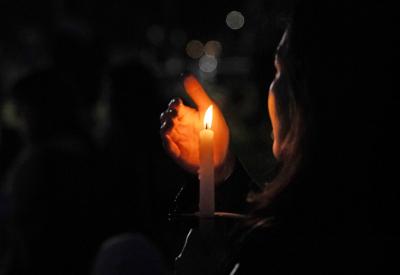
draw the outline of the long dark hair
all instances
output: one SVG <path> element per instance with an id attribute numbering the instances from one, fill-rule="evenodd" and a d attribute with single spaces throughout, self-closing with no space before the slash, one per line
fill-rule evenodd
<path id="1" fill-rule="evenodd" d="M 377 4 L 373 6 L 350 4 L 339 1 L 329 1 L 325 3 L 302 3 L 296 7 L 294 14 L 286 32 L 287 38 L 278 51 L 284 74 L 281 78 L 285 86 L 284 93 L 275 95 L 276 99 L 278 116 L 282 125 L 281 133 L 283 148 L 280 172 L 258 198 L 253 214 L 257 216 L 282 215 L 302 227 L 312 227 L 316 230 L 335 232 L 339 230 L 355 230 L 362 228 L 363 232 L 375 232 L 383 223 L 389 222 L 383 218 L 393 212 L 393 203 L 387 200 L 399 191 L 391 185 L 389 190 L 380 188 L 378 182 L 387 182 L 394 170 L 388 172 L 385 168 L 394 166 L 390 159 L 390 153 L 381 144 L 382 138 L 392 140 L 394 133 L 390 132 L 396 117 L 392 104 L 399 101 L 395 97 L 394 78 L 387 78 L 395 74 L 394 59 L 397 53 L 390 35 L 393 25 L 390 15 L 386 18 L 383 12 L 388 12 L 387 7 Z M 382 49 L 388 49 L 392 60 L 382 56 Z M 391 144 L 391 149 L 398 152 L 398 142 Z M 370 217 L 379 214 L 380 223 Z M 371 22 L 373 16 L 380 20 Z M 376 198 L 377 191 L 382 197 Z"/>

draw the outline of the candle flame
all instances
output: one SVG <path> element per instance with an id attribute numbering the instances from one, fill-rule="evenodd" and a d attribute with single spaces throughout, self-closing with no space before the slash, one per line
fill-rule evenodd
<path id="1" fill-rule="evenodd" d="M 204 128 L 207 129 L 211 129 L 213 116 L 213 107 L 214 106 L 210 105 L 207 110 L 205 114 L 203 124 L 204 124 Z"/>

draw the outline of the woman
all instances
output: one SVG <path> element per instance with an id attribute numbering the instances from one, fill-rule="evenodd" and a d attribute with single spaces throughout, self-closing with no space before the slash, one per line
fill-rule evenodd
<path id="1" fill-rule="evenodd" d="M 230 251 L 225 271 L 237 274 L 274 274 L 307 272 L 316 274 L 333 273 L 357 274 L 390 268 L 392 254 L 387 253 L 389 248 L 399 245 L 399 228 L 394 218 L 397 212 L 399 189 L 391 183 L 396 176 L 396 162 L 390 157 L 399 153 L 398 136 L 393 129 L 397 113 L 394 106 L 400 106 L 395 91 L 396 49 L 392 32 L 396 22 L 390 15 L 390 7 L 379 4 L 358 6 L 353 3 L 339 1 L 319 3 L 311 1 L 297 6 L 290 24 L 278 48 L 275 61 L 276 75 L 269 89 L 268 108 L 273 128 L 273 152 L 281 165 L 279 174 L 257 196 L 251 208 L 249 217 Z M 196 135 L 204 107 L 214 103 L 207 96 L 193 76 L 184 81 L 186 90 L 198 106 L 198 110 L 191 109 L 178 101 L 173 101 L 162 117 L 162 135 L 167 152 L 187 171 L 196 172 L 198 153 Z M 224 188 L 223 196 L 234 202 L 223 209 L 233 211 L 246 208 L 245 195 L 239 192 L 250 191 L 251 185 L 234 178 L 239 166 L 228 151 L 229 131 L 221 113 L 218 109 L 215 113 L 218 125 L 214 159 L 217 171 L 217 191 Z M 217 202 L 223 198 L 217 197 Z"/>

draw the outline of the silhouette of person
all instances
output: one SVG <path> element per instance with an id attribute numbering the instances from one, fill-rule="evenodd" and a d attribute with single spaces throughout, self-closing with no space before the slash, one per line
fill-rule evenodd
<path id="1" fill-rule="evenodd" d="M 52 68 L 31 73 L 19 80 L 13 89 L 12 98 L 24 122 L 23 134 L 26 141 L 26 147 L 15 164 L 9 177 L 6 189 L 11 205 L 11 215 L 9 223 L 9 244 L 5 274 L 87 274 L 90 269 L 90 261 L 102 239 L 107 236 L 101 224 L 107 224 L 107 218 L 102 216 L 104 204 L 102 178 L 98 163 L 98 155 L 90 137 L 82 127 L 79 101 L 72 82 L 67 77 Z"/>
<path id="2" fill-rule="evenodd" d="M 177 171 L 177 167 L 165 154 L 159 140 L 159 131 L 156 125 L 159 119 L 158 115 L 162 108 L 162 99 L 158 85 L 158 80 L 152 70 L 138 59 L 132 58 L 112 68 L 110 72 L 111 90 L 109 97 L 110 125 L 106 135 L 104 147 L 104 158 L 108 168 L 110 186 L 108 196 L 110 200 L 109 209 L 109 215 L 113 217 L 113 231 L 115 235 L 126 232 L 140 232 L 152 240 L 167 253 L 166 236 L 166 225 L 171 205 L 179 188 L 186 184 L 187 178 Z"/>
<path id="3" fill-rule="evenodd" d="M 96 258 L 93 271 L 93 275 L 110 275 L 114 274 L 125 275 L 133 274 L 156 275 L 167 274 L 164 262 L 159 252 L 143 235 L 137 234 L 124 234 L 107 240 L 102 246 Z"/>

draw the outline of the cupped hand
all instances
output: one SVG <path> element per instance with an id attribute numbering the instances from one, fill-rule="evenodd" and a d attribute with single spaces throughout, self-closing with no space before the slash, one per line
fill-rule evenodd
<path id="1" fill-rule="evenodd" d="M 160 117 L 161 123 L 161 136 L 165 150 L 177 163 L 187 171 L 191 173 L 197 173 L 199 168 L 199 133 L 203 126 L 203 120 L 206 109 L 213 104 L 213 113 L 212 130 L 214 130 L 214 145 L 213 149 L 214 155 L 214 164 L 216 171 L 216 180 L 219 181 L 229 176 L 232 163 L 230 155 L 228 152 L 230 135 L 228 127 L 221 111 L 214 101 L 210 98 L 197 79 L 194 76 L 190 75 L 184 79 L 184 86 L 185 90 L 195 104 L 197 108 L 192 108 L 183 104 L 181 99 L 172 99 L 166 111 L 162 113 Z"/>

